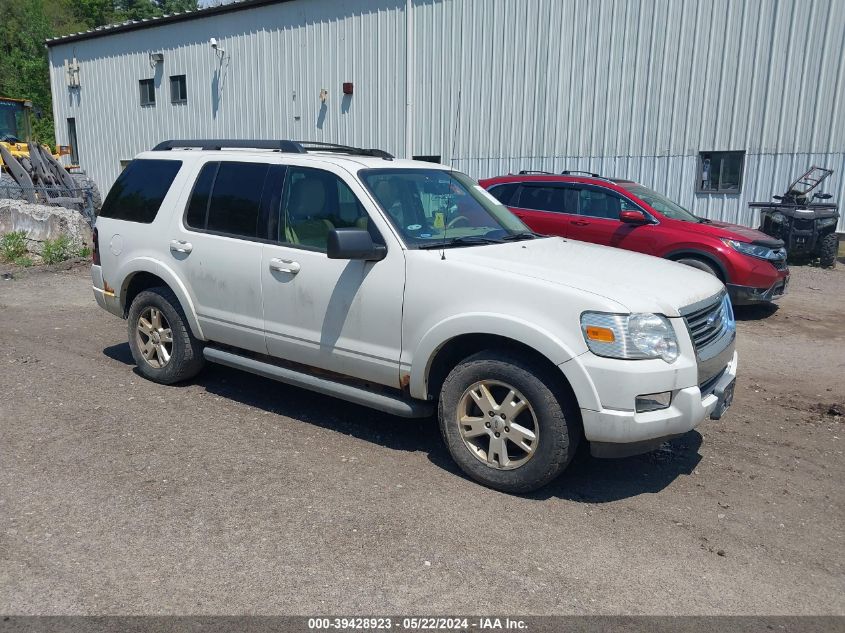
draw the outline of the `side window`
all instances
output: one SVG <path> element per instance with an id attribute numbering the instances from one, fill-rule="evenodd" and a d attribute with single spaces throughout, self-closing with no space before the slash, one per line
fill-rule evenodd
<path id="1" fill-rule="evenodd" d="M 566 212 L 565 208 L 567 189 L 563 187 L 544 185 L 522 184 L 518 198 L 518 202 L 512 204 L 522 208 L 541 211 Z"/>
<path id="2" fill-rule="evenodd" d="M 251 238 L 258 237 L 258 225 L 262 192 L 269 165 L 260 163 L 221 162 L 217 172 L 207 213 L 206 230 L 235 236 Z"/>
<path id="3" fill-rule="evenodd" d="M 102 217 L 142 223 L 151 223 L 155 218 L 163 200 L 182 165 L 180 160 L 138 159 L 130 162 L 120 175 L 112 187 L 103 205 L 100 215 Z"/>
<path id="4" fill-rule="evenodd" d="M 366 212 L 357 198 L 345 182 L 332 173 L 317 169 L 290 166 L 283 191 L 278 233 L 280 242 L 325 250 L 329 232 L 336 228 L 370 228 Z"/>
<path id="5" fill-rule="evenodd" d="M 511 204 L 519 187 L 519 183 L 506 183 L 508 184 L 494 185 L 488 192 L 502 203 L 507 206 L 507 205 Z"/>
<path id="6" fill-rule="evenodd" d="M 601 190 L 597 188 L 581 188 L 578 192 L 580 214 L 597 218 L 612 219 L 618 220 L 620 211 L 625 210 L 637 210 L 637 208 L 633 203 L 613 192 L 609 191 Z"/>
<path id="7" fill-rule="evenodd" d="M 206 226 L 206 222 L 209 203 L 211 195 L 211 191 L 217 172 L 220 163 L 216 162 L 211 162 L 204 165 L 195 183 L 188 206 L 185 218 L 186 225 L 191 228 L 204 230 Z"/>

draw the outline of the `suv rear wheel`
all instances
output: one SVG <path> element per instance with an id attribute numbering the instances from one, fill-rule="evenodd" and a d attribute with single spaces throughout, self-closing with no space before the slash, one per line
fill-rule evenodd
<path id="1" fill-rule="evenodd" d="M 203 367 L 202 343 L 191 333 L 179 301 L 170 289 L 165 287 L 157 287 L 143 291 L 136 296 L 131 305 L 128 317 L 128 335 L 131 352 L 141 374 L 150 380 L 164 384 L 171 384 L 189 379 L 196 375 Z"/>
<path id="2" fill-rule="evenodd" d="M 484 351 L 469 357 L 456 366 L 446 378 L 440 394 L 439 417 L 441 432 L 452 457 L 465 473 L 480 483 L 506 492 L 525 493 L 539 488 L 556 478 L 566 467 L 574 455 L 579 435 L 573 406 L 552 387 L 556 381 L 544 367 L 515 355 Z"/>

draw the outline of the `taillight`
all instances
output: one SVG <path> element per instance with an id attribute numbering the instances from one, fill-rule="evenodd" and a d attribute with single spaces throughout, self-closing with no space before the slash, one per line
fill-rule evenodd
<path id="1" fill-rule="evenodd" d="M 92 262 L 95 265 L 100 265 L 100 256 L 98 236 L 98 231 L 95 227 L 93 233 L 93 239 Z"/>

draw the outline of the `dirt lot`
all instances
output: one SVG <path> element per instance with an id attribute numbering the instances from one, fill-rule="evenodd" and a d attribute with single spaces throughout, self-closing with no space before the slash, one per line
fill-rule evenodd
<path id="1" fill-rule="evenodd" d="M 485 489 L 458 475 L 441 444 L 434 421 L 407 422 L 231 370 L 212 367 L 189 385 L 163 388 L 134 374 L 123 322 L 96 308 L 85 269 L 26 273 L 17 280 L 0 280 L 0 614 L 280 613 L 291 614 L 456 613 L 845 614 L 845 459 L 845 417 L 829 414 L 830 405 L 845 402 L 845 265 L 833 271 L 795 267 L 790 292 L 777 311 L 747 310 L 739 314 L 740 377 L 734 406 L 722 422 L 710 422 L 654 454 L 612 462 L 582 456 L 558 482 L 530 498 L 512 497 Z"/>

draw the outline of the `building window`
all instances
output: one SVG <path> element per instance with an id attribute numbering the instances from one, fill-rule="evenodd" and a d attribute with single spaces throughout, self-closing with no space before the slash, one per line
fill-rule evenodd
<path id="1" fill-rule="evenodd" d="M 139 81 L 140 95 L 140 102 L 141 106 L 155 106 L 155 88 L 153 79 L 145 79 Z"/>
<path id="2" fill-rule="evenodd" d="M 176 75 L 174 76 L 170 76 L 170 94 L 172 103 L 187 103 L 187 98 L 186 75 Z"/>
<path id="3" fill-rule="evenodd" d="M 723 152 L 700 152 L 696 191 L 700 193 L 721 193 L 736 194 L 741 192 L 745 151 L 725 151 Z"/>
<path id="4" fill-rule="evenodd" d="M 75 118 L 67 118 L 68 137 L 68 141 L 71 147 L 71 163 L 74 165 L 79 165 L 78 144 Z"/>

